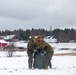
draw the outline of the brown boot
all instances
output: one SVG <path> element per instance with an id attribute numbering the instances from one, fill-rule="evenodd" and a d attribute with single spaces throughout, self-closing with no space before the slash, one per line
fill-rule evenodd
<path id="1" fill-rule="evenodd" d="M 48 69 L 48 66 L 47 66 L 43 69 L 46 70 Z"/>
<path id="2" fill-rule="evenodd" d="M 32 69 L 32 67 L 29 67 L 29 69 Z"/>

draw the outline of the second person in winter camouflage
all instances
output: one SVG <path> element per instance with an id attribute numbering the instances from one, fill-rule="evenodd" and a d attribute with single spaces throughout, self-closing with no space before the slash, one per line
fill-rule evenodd
<path id="1" fill-rule="evenodd" d="M 28 61 L 28 65 L 29 69 L 32 69 L 33 59 L 34 48 L 34 44 L 35 36 L 31 36 L 31 37 L 27 45 L 27 49 Z"/>

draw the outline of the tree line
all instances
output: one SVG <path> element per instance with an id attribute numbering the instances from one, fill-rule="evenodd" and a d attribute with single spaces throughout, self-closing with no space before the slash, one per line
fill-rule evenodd
<path id="1" fill-rule="evenodd" d="M 17 35 L 20 41 L 21 40 L 28 40 L 29 38 L 29 36 L 33 35 L 38 36 L 36 35 L 40 35 L 44 38 L 46 36 L 54 36 L 52 37 L 57 38 L 58 42 L 69 42 L 71 40 L 76 40 L 76 30 L 72 28 L 73 29 L 66 29 L 68 28 L 62 29 L 55 29 L 51 31 L 50 30 L 40 29 L 36 29 L 32 28 L 31 30 L 29 29 L 24 30 L 22 29 L 15 30 L 11 31 L 11 30 L 0 31 L 0 36 L 13 35 Z"/>

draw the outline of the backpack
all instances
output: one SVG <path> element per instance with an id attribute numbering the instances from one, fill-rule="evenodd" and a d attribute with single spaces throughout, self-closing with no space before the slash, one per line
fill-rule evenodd
<path id="1" fill-rule="evenodd" d="M 34 68 L 43 69 L 45 68 L 46 60 L 46 51 L 42 49 L 40 50 L 41 49 L 37 49 L 37 50 L 34 54 L 34 61 L 33 66 Z"/>

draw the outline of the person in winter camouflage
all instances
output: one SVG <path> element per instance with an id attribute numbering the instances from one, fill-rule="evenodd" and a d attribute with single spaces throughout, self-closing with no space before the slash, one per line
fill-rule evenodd
<path id="1" fill-rule="evenodd" d="M 52 67 L 51 60 L 54 53 L 54 51 L 50 45 L 46 42 L 43 40 L 43 38 L 40 39 L 41 44 L 41 48 L 45 50 L 47 52 L 46 57 L 46 62 L 45 69 L 48 69 L 48 65 L 51 69 Z"/>
<path id="2" fill-rule="evenodd" d="M 45 69 L 48 69 L 48 65 L 51 69 L 52 67 L 51 60 L 54 53 L 54 51 L 52 47 L 46 42 L 45 42 L 41 36 L 42 35 L 38 35 L 38 36 L 35 43 L 36 47 L 40 48 L 45 50 L 47 54 L 46 55 L 46 62 Z"/>
<path id="3" fill-rule="evenodd" d="M 34 68 L 43 69 L 45 68 L 46 60 L 45 61 L 46 57 L 46 51 L 44 51 L 41 47 L 41 43 L 40 42 L 41 36 L 39 35 L 38 34 L 37 38 L 36 38 L 34 43 L 35 45 L 34 58 L 34 62 L 33 66 Z"/>
<path id="4" fill-rule="evenodd" d="M 35 36 L 31 36 L 31 37 L 27 45 L 27 49 L 28 61 L 28 65 L 29 69 L 32 69 L 33 59 L 34 48 L 34 44 Z"/>

